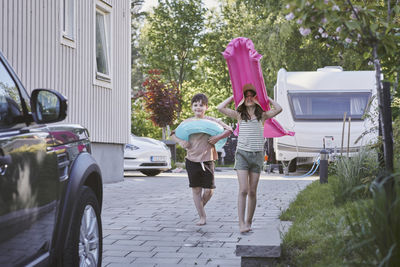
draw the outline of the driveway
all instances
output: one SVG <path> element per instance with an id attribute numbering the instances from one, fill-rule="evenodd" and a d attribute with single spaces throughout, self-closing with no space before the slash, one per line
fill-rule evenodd
<path id="1" fill-rule="evenodd" d="M 191 191 L 188 186 L 187 173 L 163 173 L 155 177 L 147 177 L 138 172 L 130 172 L 122 182 L 104 185 L 104 198 L 102 215 L 104 240 L 103 255 L 103 266 L 215 266 L 240 266 L 240 258 L 235 255 L 236 244 L 242 235 L 238 232 L 237 201 L 237 194 L 238 188 L 236 176 L 234 170 L 216 172 L 216 188 L 214 196 L 206 206 L 207 222 L 206 226 L 195 226 L 198 218 L 193 202 Z M 305 178 L 297 177 L 283 177 L 278 174 L 268 174 L 262 173 L 258 189 L 258 201 L 254 219 L 253 228 L 261 228 L 266 225 L 278 224 L 281 211 L 286 209 L 297 193 L 318 177 Z"/>

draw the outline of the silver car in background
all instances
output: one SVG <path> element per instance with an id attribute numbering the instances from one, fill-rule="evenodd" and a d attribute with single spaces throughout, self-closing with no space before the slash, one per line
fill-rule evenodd
<path id="1" fill-rule="evenodd" d="M 159 174 L 164 171 L 171 169 L 171 152 L 167 145 L 164 143 L 155 139 L 146 137 L 139 137 L 132 134 L 130 138 L 130 143 L 125 145 L 124 154 L 124 171 L 139 171 L 148 176 L 155 176 Z"/>

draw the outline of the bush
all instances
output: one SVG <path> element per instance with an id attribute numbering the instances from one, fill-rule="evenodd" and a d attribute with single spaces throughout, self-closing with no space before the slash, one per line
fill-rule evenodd
<path id="1" fill-rule="evenodd" d="M 150 137 L 156 139 L 162 139 L 162 129 L 159 127 L 154 125 L 152 121 L 150 120 L 149 115 L 143 108 L 144 102 L 144 98 L 139 98 L 133 101 L 132 100 L 131 111 L 131 132 L 138 136 L 143 136 Z"/>
<path id="2" fill-rule="evenodd" d="M 177 144 L 176 147 L 176 161 L 179 162 L 185 162 L 186 150 Z"/>
<path id="3" fill-rule="evenodd" d="M 352 237 L 349 241 L 346 250 L 348 254 L 356 255 L 356 257 L 351 257 L 351 263 L 355 265 L 366 266 L 400 266 L 400 195 L 399 174 L 397 174 L 397 180 L 394 184 L 394 197 L 390 197 L 391 195 L 386 192 L 384 183 L 393 178 L 392 176 L 379 183 L 375 182 L 371 184 L 371 191 L 373 196 L 372 201 L 365 202 L 361 202 L 355 207 L 349 210 L 346 219 L 350 227 Z"/>
<path id="4" fill-rule="evenodd" d="M 332 187 L 336 205 L 342 204 L 348 201 L 364 198 L 370 196 L 368 188 L 371 183 L 375 178 L 379 171 L 379 166 L 377 153 L 373 150 L 362 149 L 361 151 L 351 158 L 346 157 L 342 157 L 337 160 L 334 165 L 334 172 L 337 179 L 332 181 Z"/>

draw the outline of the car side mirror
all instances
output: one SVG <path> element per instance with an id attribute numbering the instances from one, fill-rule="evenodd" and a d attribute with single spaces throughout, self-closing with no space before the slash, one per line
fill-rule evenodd
<path id="1" fill-rule="evenodd" d="M 30 103 L 31 102 L 32 115 L 36 123 L 48 123 L 60 121 L 65 119 L 67 111 L 67 100 L 64 96 L 57 92 L 53 90 L 47 89 L 36 89 L 32 91 Z"/>

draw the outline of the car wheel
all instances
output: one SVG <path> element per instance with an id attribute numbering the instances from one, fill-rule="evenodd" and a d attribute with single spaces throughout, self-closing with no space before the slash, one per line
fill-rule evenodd
<path id="1" fill-rule="evenodd" d="M 146 175 L 149 176 L 155 176 L 161 173 L 161 171 L 159 170 L 143 170 L 139 171 Z"/>
<path id="2" fill-rule="evenodd" d="M 102 230 L 100 212 L 98 201 L 93 191 L 88 186 L 83 186 L 80 191 L 79 198 L 71 227 L 71 231 L 64 254 L 64 266 L 101 266 L 102 254 Z"/>

